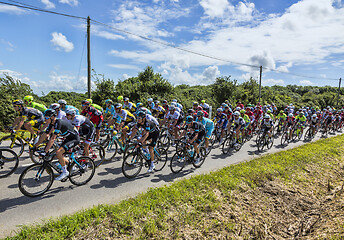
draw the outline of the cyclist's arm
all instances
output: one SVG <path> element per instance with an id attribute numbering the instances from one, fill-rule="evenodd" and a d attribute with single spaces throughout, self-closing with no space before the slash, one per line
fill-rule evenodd
<path id="1" fill-rule="evenodd" d="M 149 131 L 144 130 L 142 134 L 142 136 L 140 140 L 138 140 L 142 143 L 144 143 L 146 140 L 149 134 Z"/>
<path id="2" fill-rule="evenodd" d="M 24 124 L 25 118 L 22 117 L 18 124 L 17 125 L 15 129 L 16 130 L 20 130 L 23 124 Z"/>
<path id="3" fill-rule="evenodd" d="M 23 117 L 18 116 L 14 121 L 12 125 L 12 127 L 18 126 L 17 125 L 20 121 L 22 118 Z"/>

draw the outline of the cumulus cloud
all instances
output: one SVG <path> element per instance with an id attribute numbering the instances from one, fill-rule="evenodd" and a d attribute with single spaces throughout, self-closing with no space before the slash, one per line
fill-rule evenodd
<path id="1" fill-rule="evenodd" d="M 126 64 L 109 64 L 106 66 L 112 67 L 110 68 L 125 69 L 136 70 L 140 70 L 140 68 L 134 65 Z"/>
<path id="2" fill-rule="evenodd" d="M 0 12 L 7 13 L 21 14 L 25 13 L 25 10 L 14 6 L 4 5 L 1 4 L 0 7 Z"/>
<path id="3" fill-rule="evenodd" d="M 60 3 L 67 4 L 71 6 L 78 6 L 79 3 L 78 0 L 59 0 Z"/>
<path id="4" fill-rule="evenodd" d="M 3 64 L 4 63 L 0 62 L 0 66 L 3 66 Z"/>
<path id="5" fill-rule="evenodd" d="M 262 79 L 262 85 L 271 85 L 269 86 L 274 85 L 284 85 L 284 80 L 280 79 Z"/>
<path id="6" fill-rule="evenodd" d="M 227 9 L 231 6 L 230 5 L 227 0 L 201 0 L 199 4 L 203 7 L 205 14 L 212 18 L 217 17 L 222 17 L 226 10 Z"/>
<path id="7" fill-rule="evenodd" d="M 48 9 L 52 9 L 55 8 L 55 4 L 51 2 L 49 1 L 51 0 L 41 0 L 42 3 L 46 5 L 44 6 Z"/>
<path id="8" fill-rule="evenodd" d="M 301 80 L 300 83 L 302 85 L 313 85 L 313 83 L 311 81 L 307 80 Z"/>
<path id="9" fill-rule="evenodd" d="M 73 43 L 68 41 L 66 37 L 61 33 L 54 32 L 50 35 L 52 35 L 51 43 L 55 46 L 57 50 L 64 50 L 65 52 L 69 52 L 73 50 L 74 49 L 74 45 Z"/>

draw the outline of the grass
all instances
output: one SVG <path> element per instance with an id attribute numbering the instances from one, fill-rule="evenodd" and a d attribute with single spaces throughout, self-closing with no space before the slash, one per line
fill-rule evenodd
<path id="1" fill-rule="evenodd" d="M 293 230 L 294 224 L 302 218 L 298 211 L 303 208 L 308 209 L 304 197 L 309 195 L 310 200 L 315 195 L 314 203 L 329 192 L 318 186 L 327 184 L 318 182 L 331 177 L 333 185 L 341 181 L 325 174 L 334 174 L 338 171 L 338 165 L 343 163 L 342 155 L 344 151 L 343 144 L 344 136 L 340 136 L 321 140 L 314 143 L 306 144 L 297 148 L 268 155 L 246 162 L 230 166 L 209 174 L 196 176 L 183 180 L 178 181 L 170 185 L 152 189 L 145 193 L 113 205 L 102 205 L 57 219 L 52 219 L 40 225 L 23 226 L 16 236 L 7 239 L 93 239 L 119 238 L 126 239 L 180 239 L 189 239 L 236 238 L 240 237 L 261 239 L 274 234 L 280 239 L 284 233 L 275 229 L 276 221 L 286 224 L 285 220 L 277 220 L 284 214 L 291 212 L 289 226 L 296 234 L 315 234 L 314 229 L 317 224 L 309 224 L 311 230 Z M 340 216 L 335 215 L 338 222 L 335 226 L 336 232 L 330 233 L 322 238 L 341 239 L 344 228 Z M 299 201 L 303 204 L 301 208 L 290 209 L 291 204 Z M 287 202 L 298 195 L 298 198 L 283 206 L 283 201 Z M 274 211 L 283 211 L 274 216 Z M 252 204 L 257 204 L 255 208 L 251 208 Z"/>

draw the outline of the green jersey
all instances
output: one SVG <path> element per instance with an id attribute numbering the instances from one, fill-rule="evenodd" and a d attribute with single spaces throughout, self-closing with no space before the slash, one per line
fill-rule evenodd
<path id="1" fill-rule="evenodd" d="M 42 112 L 43 114 L 47 109 L 43 104 L 37 103 L 32 101 L 32 102 L 28 104 L 28 107 L 31 107 L 36 109 Z"/>
<path id="2" fill-rule="evenodd" d="M 287 116 L 285 113 L 281 113 L 283 114 L 279 113 L 277 116 L 277 120 L 278 119 L 286 120 Z"/>
<path id="3" fill-rule="evenodd" d="M 95 108 L 101 112 L 103 112 L 103 108 L 100 106 L 96 104 L 92 103 L 91 106 Z"/>

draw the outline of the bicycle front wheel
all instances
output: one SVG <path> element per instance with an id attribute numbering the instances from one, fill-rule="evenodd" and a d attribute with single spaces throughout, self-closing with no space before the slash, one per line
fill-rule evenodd
<path id="1" fill-rule="evenodd" d="M 122 171 L 125 177 L 129 178 L 133 178 L 137 176 L 140 172 L 143 166 L 143 160 L 141 156 L 136 153 L 138 152 L 134 151 L 126 155 L 123 161 L 122 166 Z"/>
<path id="2" fill-rule="evenodd" d="M 107 145 L 104 149 L 105 149 L 105 157 L 104 159 L 105 161 L 109 161 L 113 159 L 116 155 L 118 151 L 118 146 L 115 140 L 111 139 L 110 139 Z"/>
<path id="3" fill-rule="evenodd" d="M 281 145 L 287 145 L 288 141 L 288 133 L 286 132 L 282 134 L 281 141 Z"/>
<path id="4" fill-rule="evenodd" d="M 3 178 L 8 176 L 12 174 L 17 168 L 19 163 L 19 159 L 16 153 L 13 151 L 9 149 L 0 149 L 0 178 Z"/>
<path id="5" fill-rule="evenodd" d="M 227 137 L 229 138 L 225 139 L 224 143 L 222 145 L 222 151 L 224 154 L 228 154 L 232 146 L 232 139 L 231 137 Z"/>
<path id="6" fill-rule="evenodd" d="M 19 179 L 18 185 L 21 192 L 26 196 L 30 197 L 34 197 L 42 195 L 49 190 L 53 183 L 54 179 L 54 175 L 52 170 L 51 167 L 45 164 L 33 164 L 25 169 L 20 176 Z"/>
<path id="7" fill-rule="evenodd" d="M 171 140 L 168 134 L 167 133 L 163 133 L 165 134 L 162 134 L 159 138 L 157 142 L 157 146 L 158 148 L 162 148 L 166 150 L 166 152 L 169 148 L 171 144 Z"/>
<path id="8" fill-rule="evenodd" d="M 170 167 L 172 172 L 175 173 L 177 173 L 181 171 L 184 167 L 186 163 L 187 159 L 185 156 L 183 151 L 177 151 L 173 156 L 171 159 Z"/>
<path id="9" fill-rule="evenodd" d="M 90 147 L 90 154 L 89 156 L 93 161 L 96 167 L 99 167 L 103 162 L 105 158 L 105 150 L 103 146 L 99 144 L 91 144 Z"/>
<path id="10" fill-rule="evenodd" d="M 21 156 L 24 150 L 24 143 L 22 139 L 20 138 L 18 138 L 14 139 L 15 136 L 11 135 L 3 137 L 0 140 L 0 148 L 10 149 L 14 151 L 18 156 L 19 157 Z"/>
<path id="11" fill-rule="evenodd" d="M 155 171 L 161 171 L 165 166 L 167 162 L 167 151 L 163 148 L 157 148 L 156 150 L 154 159 Z"/>
<path id="12" fill-rule="evenodd" d="M 84 185 L 90 181 L 93 177 L 95 172 L 96 167 L 93 160 L 89 157 L 83 156 L 81 156 L 71 163 L 68 168 L 69 173 L 69 179 L 72 184 L 79 186 Z"/>
<path id="13" fill-rule="evenodd" d="M 206 150 L 204 147 L 202 147 L 199 149 L 200 153 L 200 160 L 198 161 L 195 160 L 192 162 L 194 167 L 197 168 L 201 167 L 203 164 L 205 160 L 207 155 Z"/>

